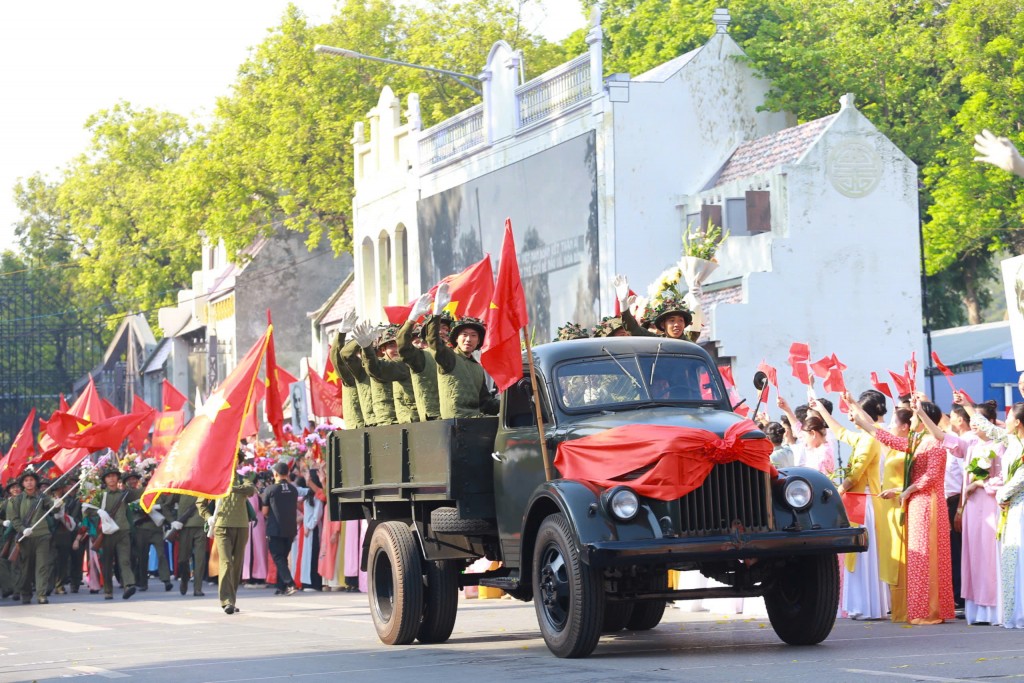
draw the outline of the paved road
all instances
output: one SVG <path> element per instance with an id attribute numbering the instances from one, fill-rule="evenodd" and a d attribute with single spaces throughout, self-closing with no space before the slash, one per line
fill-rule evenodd
<path id="1" fill-rule="evenodd" d="M 368 612 L 366 595 L 308 592 L 277 598 L 265 589 L 242 589 L 239 614 L 227 616 L 218 609 L 213 587 L 204 599 L 151 591 L 132 599 L 105 601 L 87 594 L 54 597 L 50 606 L 0 604 L 0 681 L 47 681 L 73 677 L 95 680 L 123 679 L 154 683 L 272 681 L 364 681 L 467 682 L 530 681 L 556 678 L 561 683 L 576 681 L 828 681 L 991 681 L 1024 679 L 1024 633 L 992 627 L 967 627 L 964 622 L 930 627 L 909 627 L 884 623 L 840 621 L 830 638 L 819 647 L 795 648 L 780 643 L 764 619 L 670 611 L 658 629 L 642 634 L 626 632 L 603 638 L 594 655 L 584 660 L 558 660 L 549 653 L 538 634 L 532 605 L 504 600 L 462 600 L 453 638 L 445 645 L 386 647 L 377 641 Z"/>

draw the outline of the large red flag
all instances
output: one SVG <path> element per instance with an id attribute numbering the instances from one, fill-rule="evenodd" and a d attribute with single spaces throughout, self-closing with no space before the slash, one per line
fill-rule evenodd
<path id="1" fill-rule="evenodd" d="M 266 352 L 266 395 L 265 408 L 268 421 L 279 444 L 283 444 L 287 440 L 283 428 L 284 422 L 283 405 L 287 391 L 282 392 L 281 385 L 284 372 L 277 367 L 272 323 L 269 308 L 267 312 L 268 326 Z"/>
<path id="2" fill-rule="evenodd" d="M 259 429 L 259 422 L 258 418 L 259 414 L 257 407 L 259 403 L 264 397 L 266 392 L 265 383 L 258 382 L 250 400 L 250 405 L 246 412 L 246 416 L 241 433 L 243 438 L 258 435 Z"/>
<path id="3" fill-rule="evenodd" d="M 107 400 L 101 397 L 100 396 L 100 401 L 104 408 L 104 413 L 106 417 L 111 417 L 116 416 L 124 414 Z"/>
<path id="4" fill-rule="evenodd" d="M 433 296 L 441 284 L 447 283 L 449 288 L 450 302 L 445 308 L 455 319 L 468 316 L 484 319 L 490 309 L 494 291 L 494 279 L 490 256 L 486 255 L 482 260 L 470 266 L 460 273 L 446 277 L 429 291 Z"/>
<path id="5" fill-rule="evenodd" d="M 515 250 L 514 238 L 510 219 L 506 219 L 497 280 L 494 290 L 494 295 L 484 320 L 487 331 L 481 351 L 481 364 L 494 380 L 499 391 L 503 391 L 523 376 L 521 347 L 519 338 L 520 332 L 528 323 L 526 302 Z"/>
<path id="6" fill-rule="evenodd" d="M 39 460 L 52 460 L 62 471 L 67 472 L 81 461 L 89 452 L 81 447 L 70 449 L 61 448 L 48 433 L 47 428 L 48 423 L 40 419 L 39 445 L 43 453 Z M 82 418 L 91 423 L 100 421 L 108 417 L 104 403 L 97 390 L 92 377 L 90 375 L 86 388 L 66 410 L 56 411 L 65 413 L 78 418 Z M 66 407 L 66 401 L 62 400 L 61 405 Z"/>
<path id="7" fill-rule="evenodd" d="M 132 413 L 141 414 L 148 416 L 128 435 L 129 444 L 130 448 L 137 452 L 141 452 L 143 448 L 150 429 L 154 424 L 156 417 L 156 411 L 137 395 L 133 395 L 133 402 Z"/>
<path id="8" fill-rule="evenodd" d="M 47 434 L 62 448 L 84 448 L 92 450 L 107 448 L 117 450 L 132 431 L 148 417 L 146 414 L 131 413 L 127 415 L 116 415 L 97 422 L 93 422 L 65 413 L 55 412 L 46 426 Z"/>
<path id="9" fill-rule="evenodd" d="M 35 452 L 33 439 L 32 428 L 36 415 L 36 411 L 33 407 L 18 433 L 9 451 L 0 462 L 0 484 L 5 485 L 9 481 L 19 476 Z"/>
<path id="10" fill-rule="evenodd" d="M 176 441 L 169 454 L 160 462 L 140 500 L 143 508 L 148 513 L 160 493 L 181 493 L 207 498 L 222 498 L 229 492 L 236 470 L 236 456 L 246 412 L 259 379 L 259 371 L 267 352 L 272 332 L 269 326 L 266 334 L 248 352 L 238 365 L 210 396 Z"/>
<path id="11" fill-rule="evenodd" d="M 170 412 L 182 410 L 187 401 L 187 397 L 166 379 L 163 379 L 162 412 Z"/>
<path id="12" fill-rule="evenodd" d="M 169 453 L 175 440 L 184 428 L 184 413 L 181 409 L 176 411 L 159 412 L 154 416 L 153 435 L 148 456 L 158 460 Z"/>
<path id="13" fill-rule="evenodd" d="M 309 371 L 311 413 L 319 417 L 343 417 L 343 409 L 342 390 L 340 384 L 335 384 L 326 379 L 329 375 L 328 370 L 332 370 L 328 359 L 328 366 L 325 370 L 325 377 L 321 378 L 319 374 L 311 370 Z"/>
<path id="14" fill-rule="evenodd" d="M 288 399 L 290 395 L 290 389 L 291 385 L 299 381 L 298 378 L 279 366 L 277 366 L 277 381 L 278 393 L 282 401 L 282 407 Z"/>

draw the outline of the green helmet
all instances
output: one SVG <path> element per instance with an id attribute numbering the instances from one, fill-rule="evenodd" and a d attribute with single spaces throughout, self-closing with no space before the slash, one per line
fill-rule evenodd
<path id="1" fill-rule="evenodd" d="M 556 336 L 553 341 L 566 341 L 589 338 L 589 335 L 587 330 L 577 323 L 568 322 L 563 326 L 557 328 Z"/>
<path id="2" fill-rule="evenodd" d="M 458 320 L 450 329 L 449 338 L 449 344 L 454 347 L 457 339 L 461 331 L 467 328 L 475 330 L 479 336 L 479 343 L 477 349 L 483 345 L 486 329 L 482 321 L 477 318 L 467 316 Z"/>
<path id="3" fill-rule="evenodd" d="M 620 317 L 605 316 L 594 328 L 591 336 L 596 338 L 603 337 L 611 337 L 618 329 L 624 329 L 623 323 Z"/>
<path id="4" fill-rule="evenodd" d="M 379 347 L 397 340 L 397 333 L 400 328 L 395 324 L 390 324 L 381 331 L 376 345 Z"/>
<path id="5" fill-rule="evenodd" d="M 690 325 L 692 321 L 692 313 L 688 310 L 683 302 L 678 300 L 669 298 L 661 301 L 651 312 L 654 317 L 654 324 L 659 330 L 664 331 L 664 323 L 667 318 L 674 315 L 678 315 L 684 318 L 686 326 Z"/>

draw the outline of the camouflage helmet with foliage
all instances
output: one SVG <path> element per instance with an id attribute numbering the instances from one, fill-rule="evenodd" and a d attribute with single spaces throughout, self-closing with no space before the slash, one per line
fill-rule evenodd
<path id="1" fill-rule="evenodd" d="M 455 320 L 449 311 L 443 311 L 438 316 L 438 325 L 447 325 L 450 331 L 455 324 Z M 419 325 L 417 334 L 420 338 L 425 340 L 426 329 L 426 325 Z"/>
<path id="2" fill-rule="evenodd" d="M 624 325 L 620 317 L 606 316 L 593 328 L 592 336 L 596 338 L 609 337 L 615 332 L 620 329 L 624 329 Z"/>
<path id="3" fill-rule="evenodd" d="M 475 330 L 479 336 L 478 348 L 482 347 L 486 333 L 486 329 L 482 320 L 474 317 L 465 316 L 450 326 L 450 330 L 448 344 L 453 347 L 456 346 L 458 337 L 460 333 L 463 329 L 468 328 Z"/>
<path id="4" fill-rule="evenodd" d="M 679 315 L 684 318 L 686 326 L 690 325 L 692 321 L 692 314 L 682 301 L 672 298 L 667 298 L 657 302 L 657 303 L 650 312 L 649 317 L 653 319 L 653 324 L 660 330 L 664 331 L 664 323 L 667 318 L 674 315 Z"/>
<path id="5" fill-rule="evenodd" d="M 577 323 L 568 322 L 557 329 L 556 336 L 553 341 L 566 341 L 589 338 L 589 334 L 587 330 Z"/>
<path id="6" fill-rule="evenodd" d="M 389 324 L 381 330 L 377 342 L 377 346 L 382 346 L 391 342 L 397 341 L 397 334 L 400 328 L 395 324 Z"/>

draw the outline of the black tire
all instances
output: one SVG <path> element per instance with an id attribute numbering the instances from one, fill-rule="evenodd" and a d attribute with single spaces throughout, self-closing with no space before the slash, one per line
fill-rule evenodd
<path id="1" fill-rule="evenodd" d="M 459 569 L 454 561 L 428 561 L 424 563 L 425 579 L 422 620 L 415 638 L 422 643 L 441 643 L 447 641 L 453 630 L 457 614 L 459 583 Z"/>
<path id="2" fill-rule="evenodd" d="M 493 533 L 495 527 L 490 521 L 481 519 L 460 519 L 457 508 L 451 507 L 442 507 L 432 510 L 430 517 L 431 528 L 434 533 L 441 533 L 459 535 L 482 535 Z"/>
<path id="3" fill-rule="evenodd" d="M 390 521 L 378 525 L 374 531 L 369 547 L 368 576 L 369 581 L 368 590 L 371 615 L 380 640 L 388 645 L 402 645 L 411 643 L 419 630 L 423 613 L 423 580 L 419 548 L 410 527 L 402 522 Z"/>
<path id="4" fill-rule="evenodd" d="M 631 601 L 606 601 L 602 626 L 602 633 L 612 633 L 620 631 L 624 629 L 634 613 L 634 603 Z"/>
<path id="5" fill-rule="evenodd" d="M 639 600 L 635 602 L 632 614 L 626 624 L 626 630 L 641 631 L 650 630 L 656 627 L 662 619 L 667 606 L 667 601 L 663 600 Z"/>
<path id="6" fill-rule="evenodd" d="M 777 635 L 785 642 L 792 645 L 812 645 L 820 643 L 830 634 L 836 618 L 839 602 L 839 573 L 837 555 L 809 556 L 792 560 L 777 571 L 773 588 L 765 594 L 765 603 L 770 622 Z"/>
<path id="7" fill-rule="evenodd" d="M 532 578 L 535 608 L 540 628 L 546 644 L 551 652 L 561 658 L 580 658 L 590 655 L 599 641 L 605 610 L 605 596 L 599 572 L 582 562 L 567 521 L 562 513 L 549 515 L 542 523 L 535 541 Z"/>

